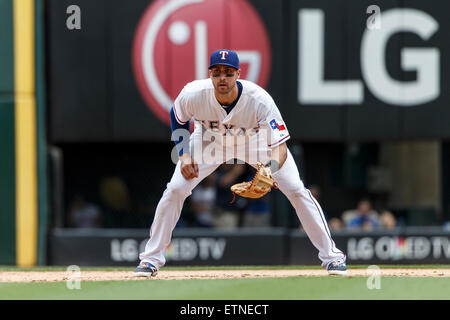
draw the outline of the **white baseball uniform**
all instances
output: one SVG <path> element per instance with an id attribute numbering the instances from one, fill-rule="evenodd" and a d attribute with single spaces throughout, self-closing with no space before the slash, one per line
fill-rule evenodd
<path id="1" fill-rule="evenodd" d="M 154 220 L 150 229 L 150 237 L 143 252 L 139 256 L 142 261 L 151 263 L 158 269 L 165 264 L 164 250 L 170 244 L 173 230 L 180 216 L 183 204 L 197 184 L 214 171 L 224 162 L 236 158 L 255 166 L 257 161 L 264 163 L 269 162 L 271 149 L 286 141 L 290 138 L 287 128 L 275 103 L 269 94 L 256 84 L 245 80 L 238 80 L 242 85 L 242 92 L 232 110 L 228 114 L 225 107 L 220 105 L 215 96 L 212 82 L 210 78 L 202 80 L 197 80 L 187 84 L 176 99 L 173 107 L 176 119 L 180 124 L 184 124 L 194 118 L 195 128 L 189 140 L 190 152 L 198 166 L 198 177 L 186 180 L 180 171 L 180 160 L 177 164 L 174 173 L 157 206 Z M 319 252 L 318 256 L 324 268 L 332 261 L 345 260 L 345 254 L 336 248 L 320 206 L 309 190 L 305 188 L 292 155 L 288 148 L 287 159 L 281 168 L 272 175 L 279 189 L 288 199 L 294 208 L 308 237 Z"/>

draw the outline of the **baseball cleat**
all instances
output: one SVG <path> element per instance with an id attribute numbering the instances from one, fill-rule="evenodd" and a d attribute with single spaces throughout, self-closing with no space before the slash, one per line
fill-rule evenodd
<path id="1" fill-rule="evenodd" d="M 329 275 L 347 275 L 347 268 L 345 262 L 342 260 L 337 260 L 328 264 L 327 269 Z"/>
<path id="2" fill-rule="evenodd" d="M 135 270 L 133 274 L 134 276 L 139 277 L 149 277 L 156 276 L 158 271 L 157 268 L 150 263 L 146 262 L 141 262 Z"/>

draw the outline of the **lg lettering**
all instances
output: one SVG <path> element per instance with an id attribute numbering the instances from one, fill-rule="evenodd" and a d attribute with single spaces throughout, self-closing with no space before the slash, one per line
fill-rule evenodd
<path id="1" fill-rule="evenodd" d="M 381 11 L 382 25 L 380 29 L 373 28 L 365 29 L 361 42 L 360 60 L 362 75 L 366 85 L 372 94 L 378 99 L 389 104 L 401 106 L 412 106 L 427 103 L 440 96 L 440 51 L 436 48 L 403 48 L 400 53 L 401 68 L 406 71 L 415 71 L 417 76 L 415 81 L 403 82 L 392 78 L 388 73 L 385 60 L 387 43 L 393 35 L 402 32 L 414 33 L 424 41 L 428 40 L 436 33 L 439 28 L 437 21 L 427 13 L 414 9 L 400 8 Z M 298 35 L 299 39 L 298 70 L 298 101 L 302 104 L 325 104 L 329 105 L 352 104 L 362 104 L 364 99 L 364 90 L 362 80 L 324 80 L 324 12 L 319 9 L 303 9 L 298 12 Z"/>

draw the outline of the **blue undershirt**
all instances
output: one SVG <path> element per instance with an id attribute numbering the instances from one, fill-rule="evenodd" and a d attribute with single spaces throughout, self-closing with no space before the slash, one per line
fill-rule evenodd
<path id="1" fill-rule="evenodd" d="M 228 114 L 230 113 L 233 108 L 234 108 L 238 101 L 241 95 L 243 87 L 241 83 L 238 81 L 236 81 L 236 83 L 238 87 L 238 93 L 237 98 L 233 101 L 231 105 L 227 106 L 223 105 L 222 106 L 227 113 Z"/>
<path id="2" fill-rule="evenodd" d="M 190 121 L 188 121 L 184 124 L 180 124 L 177 120 L 172 106 L 170 113 L 172 134 L 176 129 L 185 129 L 189 133 L 190 125 Z M 188 144 L 182 143 L 184 141 L 188 141 L 190 135 L 191 134 L 187 134 L 177 140 L 174 140 L 179 156 L 183 154 L 186 148 L 188 148 Z M 238 81 L 236 81 L 238 88 L 238 95 L 231 105 L 227 106 L 222 105 L 222 106 L 228 115 L 236 105 L 241 95 L 243 88 L 242 84 Z"/>

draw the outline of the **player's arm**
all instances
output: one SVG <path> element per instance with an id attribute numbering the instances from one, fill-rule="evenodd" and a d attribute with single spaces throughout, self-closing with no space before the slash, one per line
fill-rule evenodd
<path id="1" fill-rule="evenodd" d="M 270 161 L 264 164 L 266 166 L 270 166 L 272 173 L 276 172 L 283 165 L 287 158 L 287 148 L 286 141 L 290 139 L 290 135 L 279 111 L 277 107 L 270 96 L 267 95 L 268 102 L 260 110 L 260 118 L 258 121 L 260 127 L 264 129 L 267 135 L 268 146 L 272 151 Z"/>
<path id="2" fill-rule="evenodd" d="M 284 142 L 272 148 L 272 152 L 270 161 L 266 164 L 266 166 L 270 166 L 272 173 L 276 172 L 278 169 L 282 167 L 285 162 L 287 158 L 287 149 L 286 142 Z"/>
<path id="3" fill-rule="evenodd" d="M 174 140 L 179 156 L 179 159 L 181 163 L 181 172 L 183 176 L 187 179 L 191 179 L 198 176 L 198 166 L 193 160 L 189 152 L 189 144 L 190 130 L 189 132 L 190 125 L 189 121 L 182 123 L 177 119 L 173 106 L 170 112 L 171 122 L 172 136 L 175 137 Z M 180 132 L 183 134 L 173 134 L 176 132 Z"/>

